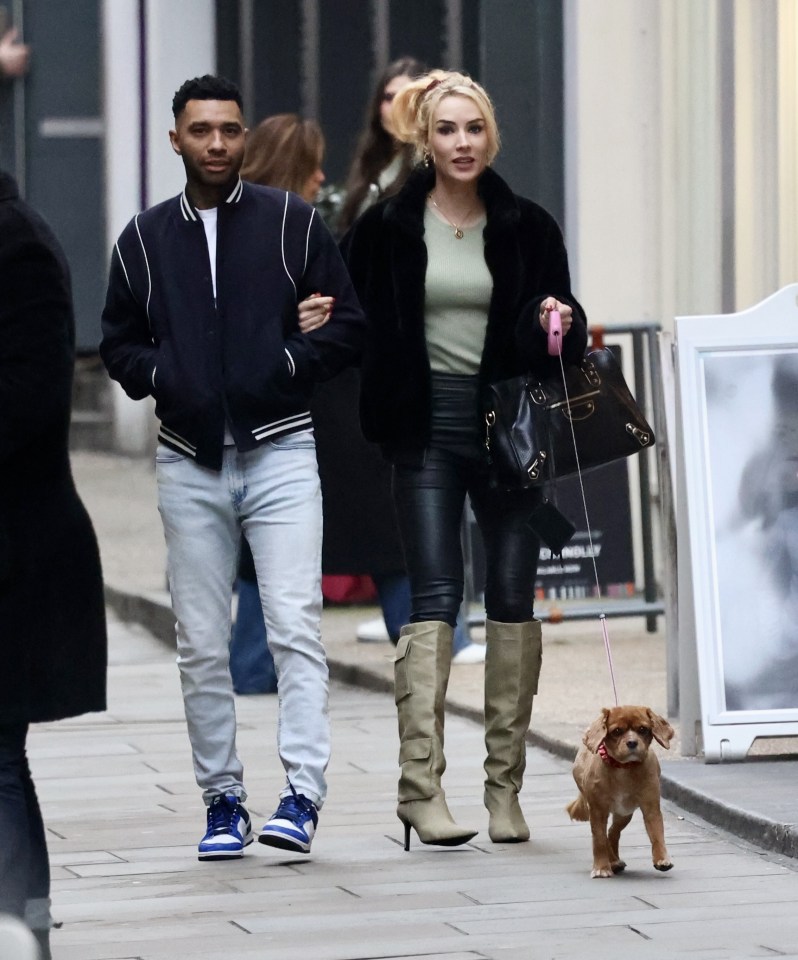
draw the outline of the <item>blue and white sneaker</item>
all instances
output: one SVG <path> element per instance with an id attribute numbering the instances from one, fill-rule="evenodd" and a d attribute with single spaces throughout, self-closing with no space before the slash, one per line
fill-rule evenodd
<path id="1" fill-rule="evenodd" d="M 242 857 L 246 846 L 253 842 L 253 838 L 250 818 L 245 808 L 234 794 L 215 796 L 207 809 L 207 831 L 198 846 L 198 857 L 199 861 L 236 859 Z"/>
<path id="2" fill-rule="evenodd" d="M 309 853 L 318 822 L 318 812 L 314 803 L 301 794 L 297 794 L 290 782 L 291 795 L 281 798 L 277 811 L 264 826 L 258 839 L 260 843 L 286 850 L 303 853 Z"/>

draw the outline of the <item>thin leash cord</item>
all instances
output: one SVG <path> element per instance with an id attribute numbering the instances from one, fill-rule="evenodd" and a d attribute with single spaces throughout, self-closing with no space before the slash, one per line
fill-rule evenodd
<path id="1" fill-rule="evenodd" d="M 562 356 L 562 342 L 560 338 L 557 356 L 559 360 L 568 417 L 571 433 L 577 471 L 584 514 L 597 595 L 600 603 L 603 599 L 598 575 L 591 529 L 575 433 Z M 619 705 L 613 661 L 605 614 L 602 609 L 599 615 L 611 683 L 616 707 Z"/>

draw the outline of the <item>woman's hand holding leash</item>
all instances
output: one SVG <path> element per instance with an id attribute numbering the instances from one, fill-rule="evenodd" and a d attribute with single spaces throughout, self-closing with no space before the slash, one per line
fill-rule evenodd
<path id="1" fill-rule="evenodd" d="M 568 333 L 572 325 L 572 309 L 570 305 L 560 302 L 553 297 L 546 297 L 542 302 L 540 308 L 539 321 L 544 331 L 549 334 L 550 330 L 551 320 L 555 313 L 559 315 L 561 327 L 561 337 L 564 338 Z M 554 355 L 561 351 L 556 351 Z"/>

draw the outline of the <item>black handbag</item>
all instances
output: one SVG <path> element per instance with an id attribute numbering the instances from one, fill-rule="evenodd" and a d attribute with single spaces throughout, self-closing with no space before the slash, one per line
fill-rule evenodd
<path id="1" fill-rule="evenodd" d="M 608 348 L 589 352 L 579 365 L 565 365 L 565 387 L 562 372 L 543 381 L 521 376 L 495 383 L 488 387 L 485 407 L 486 445 L 493 484 L 515 490 L 539 485 L 577 473 L 577 453 L 579 469 L 584 472 L 639 452 L 655 444 L 654 435 L 626 384 L 618 362 Z"/>

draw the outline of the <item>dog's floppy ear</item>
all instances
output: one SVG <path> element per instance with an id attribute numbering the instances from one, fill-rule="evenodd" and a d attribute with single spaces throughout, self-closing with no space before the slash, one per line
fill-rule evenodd
<path id="1" fill-rule="evenodd" d="M 669 749 L 671 739 L 675 736 L 675 731 L 666 719 L 656 714 L 649 709 L 648 712 L 649 721 L 651 725 L 652 733 L 657 742 L 666 749 Z"/>
<path id="2" fill-rule="evenodd" d="M 583 743 L 592 753 L 597 753 L 600 746 L 607 734 L 607 721 L 609 714 L 609 710 L 605 707 L 598 717 L 585 732 L 583 739 Z"/>

